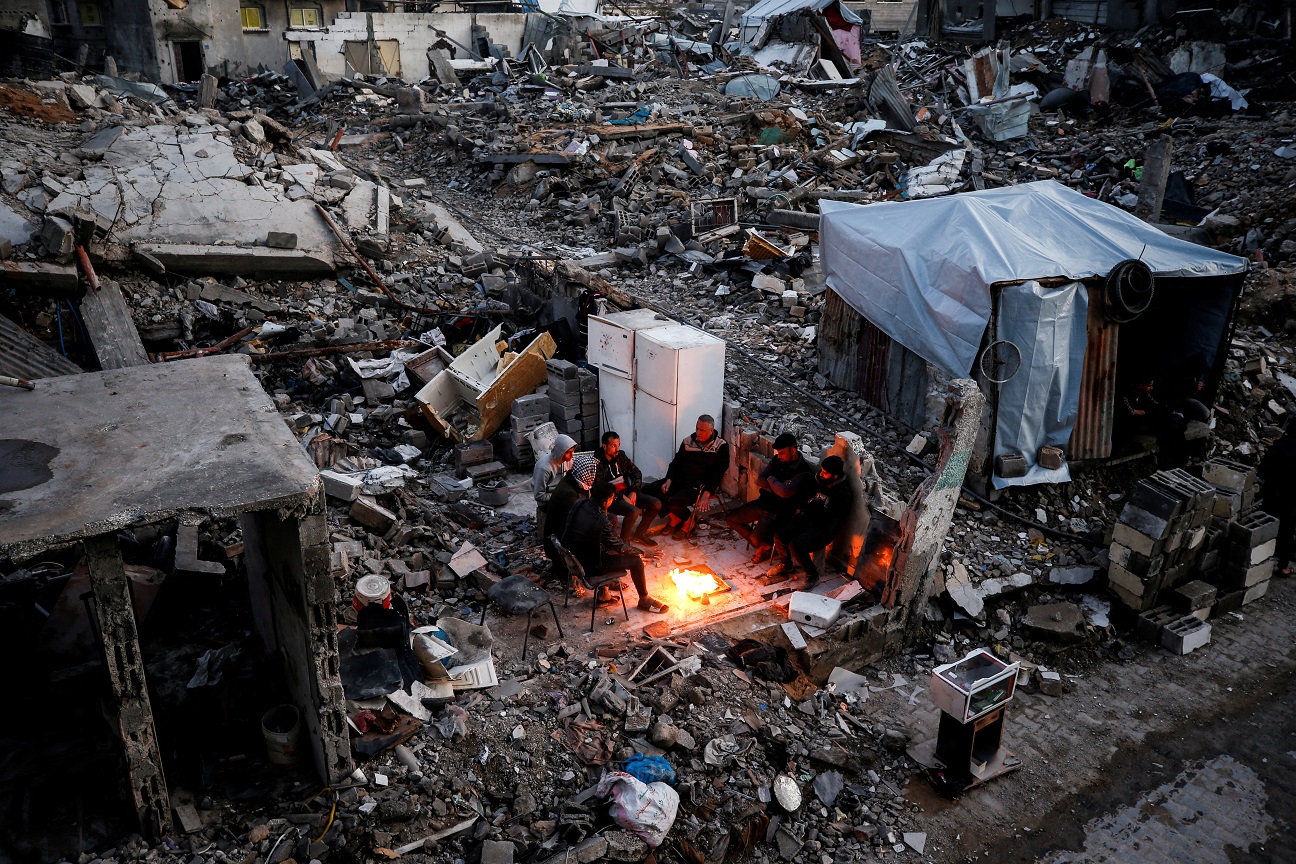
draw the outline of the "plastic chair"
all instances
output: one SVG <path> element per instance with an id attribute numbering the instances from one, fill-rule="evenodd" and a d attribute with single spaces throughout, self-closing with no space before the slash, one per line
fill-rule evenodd
<path id="1" fill-rule="evenodd" d="M 526 613 L 527 619 L 526 632 L 524 638 L 522 658 L 526 658 L 533 613 L 540 606 L 548 604 L 558 630 L 559 638 L 563 637 L 562 628 L 549 592 L 537 585 L 525 576 L 515 573 L 492 586 L 487 592 L 487 598 L 510 614 Z M 489 603 L 483 609 L 479 626 L 484 623 Z"/>
<path id="2" fill-rule="evenodd" d="M 579 583 L 593 590 L 594 594 L 592 601 L 590 632 L 594 632 L 598 605 L 597 600 L 598 589 L 604 587 L 615 591 L 620 598 L 625 619 L 628 623 L 628 609 L 624 595 L 624 587 L 621 580 L 627 571 L 623 570 L 611 571 L 592 578 L 587 575 L 582 565 L 573 552 L 565 547 L 556 536 L 551 535 L 549 540 L 562 559 L 568 570 L 571 580 L 565 594 L 564 607 L 568 606 L 572 592 L 570 588 Z"/>

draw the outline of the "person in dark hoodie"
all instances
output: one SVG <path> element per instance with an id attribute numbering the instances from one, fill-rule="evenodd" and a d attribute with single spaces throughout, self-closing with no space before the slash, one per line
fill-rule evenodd
<path id="1" fill-rule="evenodd" d="M 799 568 L 807 574 L 807 587 L 817 582 L 821 571 L 812 558 L 814 553 L 825 548 L 843 527 L 852 509 L 854 495 L 851 486 L 846 480 L 844 463 L 841 457 L 833 455 L 823 460 L 806 494 L 793 513 L 780 519 L 774 529 L 774 562 L 767 572 L 767 577 L 772 578 Z"/>
<path id="2" fill-rule="evenodd" d="M 774 440 L 775 455 L 760 473 L 757 484 L 760 491 L 757 498 L 726 513 L 726 523 L 754 548 L 753 564 L 764 560 L 771 554 L 774 528 L 778 518 L 794 511 L 801 498 L 813 482 L 814 470 L 801 454 L 795 436 L 784 432 Z"/>
<path id="3" fill-rule="evenodd" d="M 571 511 L 578 501 L 588 498 L 595 479 L 597 464 L 594 455 L 589 453 L 581 453 L 574 456 L 571 470 L 564 474 L 553 491 L 547 506 L 547 527 L 549 534 L 544 539 L 544 550 L 553 563 L 555 575 L 562 577 L 567 575 L 561 558 L 549 541 L 549 536 L 560 536 L 565 528 Z"/>
<path id="4" fill-rule="evenodd" d="M 682 539 L 683 527 L 695 510 L 699 513 L 708 512 L 730 463 L 729 446 L 716 432 L 714 417 L 705 414 L 698 417 L 694 433 L 684 438 L 663 479 L 644 488 L 645 493 L 662 501 L 668 521 L 659 527 L 648 529 L 642 523 L 639 530 L 648 534 L 673 531 L 675 539 Z"/>
<path id="5" fill-rule="evenodd" d="M 1290 423 L 1283 433 L 1269 448 L 1260 462 L 1258 476 L 1262 483 L 1261 504 L 1265 512 L 1279 519 L 1280 524 L 1276 547 L 1276 574 L 1284 577 L 1292 575 L 1293 537 L 1296 532 L 1296 438 Z"/>
<path id="6" fill-rule="evenodd" d="M 662 613 L 669 607 L 648 595 L 642 551 L 625 543 L 613 529 L 608 510 L 615 498 L 616 490 L 611 483 L 598 483 L 593 487 L 590 497 L 577 502 L 570 514 L 561 541 L 577 558 L 588 575 L 594 576 L 621 570 L 629 570 L 638 596 L 638 608 L 645 612 Z"/>

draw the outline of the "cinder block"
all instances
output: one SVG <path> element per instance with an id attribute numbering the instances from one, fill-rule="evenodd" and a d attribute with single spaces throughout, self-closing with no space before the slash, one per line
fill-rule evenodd
<path id="1" fill-rule="evenodd" d="M 385 534 L 392 526 L 397 518 L 396 514 L 379 505 L 373 498 L 362 495 L 353 502 L 349 512 L 350 518 L 374 532 L 380 534 Z"/>
<path id="2" fill-rule="evenodd" d="M 1164 485 L 1145 479 L 1137 483 L 1131 492 L 1128 503 L 1159 517 L 1169 522 L 1178 516 L 1184 507 L 1185 497 Z"/>
<path id="3" fill-rule="evenodd" d="M 1189 499 L 1189 508 L 1204 507 L 1209 504 L 1216 491 L 1214 486 L 1182 469 L 1173 469 L 1166 471 L 1159 471 L 1152 477 L 1155 481 L 1165 484 L 1173 488 Z"/>
<path id="4" fill-rule="evenodd" d="M 1140 640 L 1155 645 L 1161 644 L 1161 632 L 1165 625 L 1179 619 L 1181 615 L 1169 605 L 1162 605 L 1142 612 L 1138 617 L 1136 624 L 1136 634 Z"/>
<path id="5" fill-rule="evenodd" d="M 1217 598 L 1217 588 L 1201 580 L 1193 580 L 1178 587 L 1173 593 L 1173 599 L 1181 611 L 1189 613 L 1194 613 L 1200 610 L 1209 610 L 1214 604 Z"/>
<path id="6" fill-rule="evenodd" d="M 463 443 L 455 445 L 455 452 L 456 466 L 460 468 L 467 466 L 488 462 L 494 460 L 494 448 L 490 441 L 476 441 Z"/>
<path id="7" fill-rule="evenodd" d="M 1160 554 L 1164 547 L 1164 539 L 1146 536 L 1136 528 L 1123 522 L 1119 522 L 1114 526 L 1113 541 L 1127 547 L 1132 551 L 1148 558 L 1154 557 Z"/>
<path id="8" fill-rule="evenodd" d="M 1242 493 L 1219 489 L 1216 495 L 1212 512 L 1215 516 L 1227 518 L 1231 518 L 1242 511 Z"/>
<path id="9" fill-rule="evenodd" d="M 1264 596 L 1268 589 L 1271 580 L 1265 580 L 1246 589 L 1241 600 L 1241 605 L 1246 605 L 1259 599 Z"/>
<path id="10" fill-rule="evenodd" d="M 578 382 L 574 379 L 563 379 L 550 376 L 547 380 L 548 390 L 547 394 L 550 401 L 561 401 L 568 404 L 580 402 L 580 391 Z"/>
<path id="11" fill-rule="evenodd" d="M 543 416 L 527 417 L 511 416 L 511 431 L 516 435 L 522 435 L 535 429 L 549 420 L 549 406 L 546 400 L 546 412 Z"/>
<path id="12" fill-rule="evenodd" d="M 1246 588 L 1219 593 L 1213 612 L 1216 617 L 1231 612 L 1236 611 L 1242 607 L 1247 592 Z"/>
<path id="13" fill-rule="evenodd" d="M 580 438 L 583 430 L 583 425 L 578 415 L 576 418 L 561 420 L 555 419 L 553 422 L 558 431 L 574 438 Z"/>
<path id="14" fill-rule="evenodd" d="M 563 404 L 555 401 L 550 404 L 550 418 L 556 423 L 561 420 L 568 420 L 579 417 L 581 413 L 581 409 L 579 403 L 572 405 Z"/>
<path id="15" fill-rule="evenodd" d="M 580 388 L 583 393 L 597 392 L 598 388 L 598 376 L 590 370 L 581 367 L 578 371 L 578 379 L 580 383 Z"/>
<path id="16" fill-rule="evenodd" d="M 1279 520 L 1269 514 L 1259 510 L 1252 510 L 1240 516 L 1229 528 L 1229 537 L 1231 541 L 1253 547 L 1259 546 L 1278 536 Z"/>
<path id="17" fill-rule="evenodd" d="M 1118 524 L 1123 524 L 1154 540 L 1169 539 L 1171 520 L 1166 519 L 1149 512 L 1135 505 L 1127 503 L 1121 513 Z M 1126 544 L 1141 554 L 1145 554 L 1135 546 Z"/>
<path id="18" fill-rule="evenodd" d="M 344 501 L 355 501 L 361 493 L 362 483 L 359 478 L 328 470 L 321 470 L 320 474 L 326 495 Z"/>
<path id="19" fill-rule="evenodd" d="M 1237 564 L 1227 564 L 1223 569 L 1223 582 L 1225 587 L 1233 589 L 1250 588 L 1260 582 L 1271 579 L 1277 559 L 1271 558 L 1256 565 L 1249 567 Z"/>
<path id="20" fill-rule="evenodd" d="M 1141 596 L 1131 592 L 1114 582 L 1109 581 L 1109 589 L 1124 606 L 1136 612 L 1140 612 L 1147 609 L 1153 605 L 1156 597 L 1151 593 Z"/>
<path id="21" fill-rule="evenodd" d="M 1216 486 L 1237 492 L 1242 492 L 1254 485 L 1257 470 L 1253 467 L 1225 459 L 1213 459 L 1206 462 L 1203 468 L 1203 480 Z"/>
<path id="22" fill-rule="evenodd" d="M 1161 645 L 1176 654 L 1184 655 L 1210 642 L 1211 625 L 1193 616 L 1185 616 L 1166 625 L 1161 632 Z"/>
<path id="23" fill-rule="evenodd" d="M 546 368 L 547 376 L 551 379 L 555 378 L 562 379 L 577 379 L 579 370 L 578 366 L 570 361 L 558 359 L 551 359 L 546 362 Z"/>
<path id="24" fill-rule="evenodd" d="M 1274 555 L 1276 551 L 1276 537 L 1254 547 L 1239 543 L 1231 543 L 1228 548 L 1227 559 L 1230 563 L 1240 564 L 1248 567 L 1257 564 Z"/>
<path id="25" fill-rule="evenodd" d="M 1186 546 L 1188 550 L 1198 550 L 1201 546 L 1206 536 L 1206 528 L 1203 526 L 1195 526 L 1188 531 Z"/>
<path id="26" fill-rule="evenodd" d="M 1149 593 L 1148 581 L 1114 562 L 1109 562 L 1108 577 L 1109 583 L 1120 586 L 1130 593 L 1137 596 L 1142 597 Z M 1150 586 L 1155 590 L 1156 585 Z"/>
<path id="27" fill-rule="evenodd" d="M 542 394 L 529 394 L 513 400 L 511 415 L 518 418 L 543 418 L 548 416 L 549 410 L 549 396 Z"/>

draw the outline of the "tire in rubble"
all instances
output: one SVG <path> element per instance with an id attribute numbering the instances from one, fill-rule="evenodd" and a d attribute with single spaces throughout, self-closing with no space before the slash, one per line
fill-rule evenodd
<path id="1" fill-rule="evenodd" d="M 1104 288 L 1104 297 L 1107 317 L 1117 323 L 1129 323 L 1144 313 L 1151 305 L 1155 289 L 1155 279 L 1150 267 L 1140 260 L 1128 259 L 1117 264 L 1106 277 Z"/>

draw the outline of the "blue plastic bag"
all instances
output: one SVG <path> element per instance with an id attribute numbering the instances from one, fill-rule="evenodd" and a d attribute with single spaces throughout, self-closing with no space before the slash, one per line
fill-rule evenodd
<path id="1" fill-rule="evenodd" d="M 673 786 L 676 782 L 676 772 L 664 756 L 647 756 L 637 753 L 625 762 L 624 771 L 644 783 L 662 782 Z"/>

